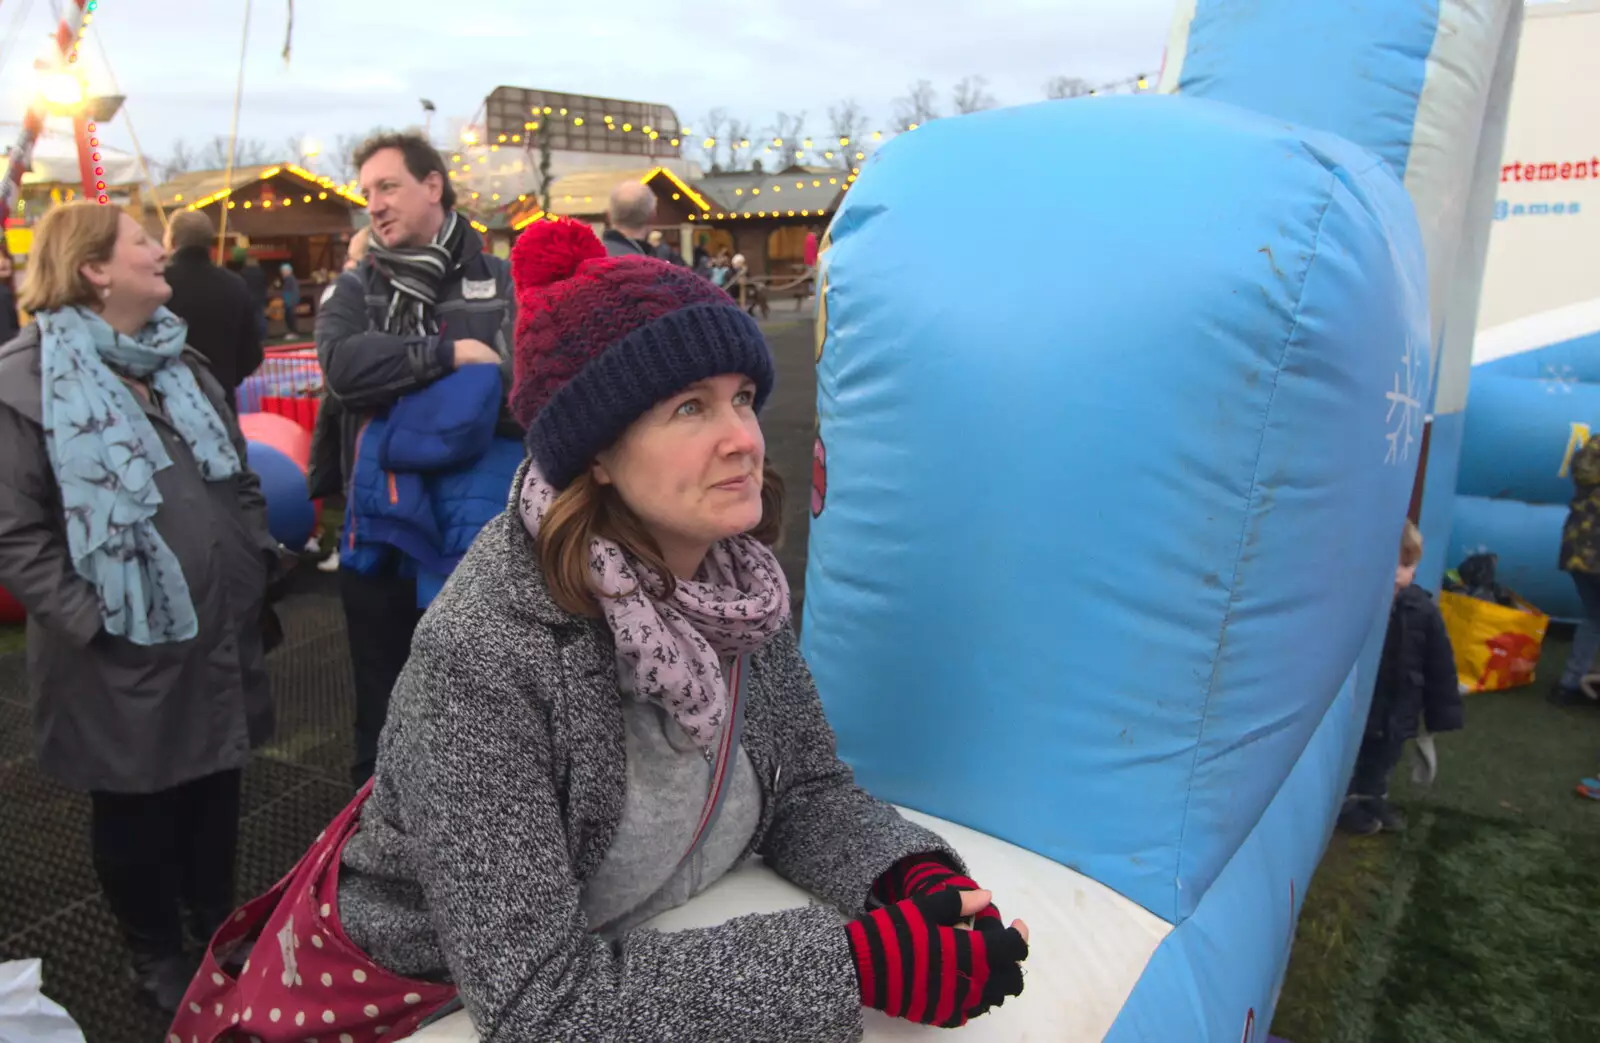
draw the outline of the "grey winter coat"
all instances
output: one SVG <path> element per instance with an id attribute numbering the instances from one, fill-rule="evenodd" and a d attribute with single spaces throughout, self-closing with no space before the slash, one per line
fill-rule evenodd
<path id="1" fill-rule="evenodd" d="M 513 508 L 485 528 L 417 629 L 411 657 L 393 693 L 371 798 L 344 853 L 339 912 L 347 934 L 381 963 L 433 966 L 454 984 L 482 1037 L 504 1043 L 531 1041 L 846 1041 L 860 1038 L 863 1022 L 857 979 L 840 915 L 859 915 L 874 881 L 902 857 L 921 852 L 953 853 L 943 841 L 861 790 L 835 752 L 835 741 L 792 632 L 785 631 L 752 656 L 743 745 L 762 789 L 759 821 L 747 851 L 826 903 L 774 914 L 741 917 L 719 927 L 666 934 L 640 928 L 611 943 L 591 932 L 580 905 L 581 890 L 603 861 L 625 805 L 624 715 L 610 634 L 603 622 L 574 617 L 553 603 L 525 528 Z"/>
<path id="2" fill-rule="evenodd" d="M 35 323 L 0 349 L 0 582 L 27 610 L 27 663 L 37 758 L 41 771 L 71 789 L 147 794 L 246 763 L 250 747 L 271 735 L 273 714 L 262 652 L 260 622 L 269 572 L 278 547 L 268 530 L 258 478 L 247 467 L 232 481 L 207 483 L 190 450 L 155 402 L 145 408 L 173 463 L 155 479 L 164 501 L 153 522 L 183 567 L 201 630 L 191 641 L 143 648 L 103 632 L 98 594 L 71 564 L 60 502 L 41 427 L 40 335 Z M 223 391 L 201 354 L 187 348 L 184 356 L 229 432 L 242 462 L 247 447 Z"/>

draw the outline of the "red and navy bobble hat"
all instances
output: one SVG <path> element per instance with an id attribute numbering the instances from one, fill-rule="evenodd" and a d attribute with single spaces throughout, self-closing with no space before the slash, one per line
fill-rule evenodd
<path id="1" fill-rule="evenodd" d="M 518 239 L 511 256 L 518 305 L 511 409 L 526 430 L 528 449 L 547 479 L 558 489 L 565 487 L 634 422 L 658 402 L 705 378 L 734 373 L 746 375 L 757 384 L 755 407 L 761 409 L 776 379 L 771 353 L 756 323 L 726 293 L 689 269 L 644 256 L 610 257 L 589 226 L 568 218 L 533 223 Z"/>

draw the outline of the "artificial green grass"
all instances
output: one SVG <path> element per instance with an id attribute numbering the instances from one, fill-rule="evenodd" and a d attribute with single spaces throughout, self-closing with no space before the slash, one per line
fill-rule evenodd
<path id="1" fill-rule="evenodd" d="M 1593 1043 L 1600 1038 L 1600 1001 L 1594 981 L 1600 960 L 1600 835 L 1527 826 L 1440 808 L 1425 812 L 1426 843 L 1416 847 L 1416 871 L 1376 1004 L 1370 1039 L 1375 1043 Z"/>
<path id="2" fill-rule="evenodd" d="M 1600 805 L 1573 796 L 1576 779 L 1600 771 L 1600 708 L 1556 708 L 1543 699 L 1570 646 L 1562 635 L 1547 639 L 1537 683 L 1519 691 L 1468 696 L 1466 730 L 1439 737 L 1440 775 L 1431 788 L 1414 785 L 1404 764 L 1392 783 L 1392 798 L 1412 819 L 1406 835 L 1353 838 L 1335 835 L 1308 892 L 1272 1032 L 1294 1043 L 1514 1043 L 1593 1043 L 1600 1038 L 1600 993 L 1591 982 L 1600 950 Z"/>

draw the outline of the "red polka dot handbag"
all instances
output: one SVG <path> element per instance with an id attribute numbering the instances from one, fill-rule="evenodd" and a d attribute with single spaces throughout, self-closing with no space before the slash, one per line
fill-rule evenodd
<path id="1" fill-rule="evenodd" d="M 358 826 L 361 811 L 372 789 L 370 781 L 316 841 L 291 872 L 270 891 L 240 908 L 213 937 L 168 1034 L 167 1043 L 369 1043 L 406 1038 L 419 1024 L 455 999 L 455 987 L 404 978 L 382 969 L 348 939 L 338 920 L 337 899 L 340 858 L 346 842 Z M 236 975 L 225 970 L 230 957 L 237 960 L 246 942 L 252 943 Z"/>

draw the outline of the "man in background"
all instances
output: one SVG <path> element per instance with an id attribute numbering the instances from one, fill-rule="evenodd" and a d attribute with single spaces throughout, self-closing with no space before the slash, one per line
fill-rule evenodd
<path id="1" fill-rule="evenodd" d="M 169 255 L 166 278 L 173 292 L 166 306 L 189 325 L 188 344 L 208 358 L 213 372 L 233 401 L 238 388 L 263 362 L 263 350 L 255 303 L 242 276 L 213 264 L 212 251 L 218 235 L 213 219 L 203 211 L 180 210 L 172 216 L 164 242 Z"/>
<path id="2" fill-rule="evenodd" d="M 250 256 L 246 247 L 238 246 L 232 252 L 227 268 L 239 275 L 245 283 L 255 308 L 256 319 L 258 330 L 258 339 L 264 342 L 267 338 L 267 328 L 266 309 L 269 295 L 267 275 L 257 262 Z"/>
<path id="3" fill-rule="evenodd" d="M 338 403 L 341 472 L 347 484 L 355 474 L 357 435 L 368 422 L 403 398 L 469 365 L 500 365 L 505 387 L 510 388 L 514 293 L 509 262 L 486 251 L 481 236 L 454 209 L 456 196 L 443 159 L 425 138 L 413 132 L 373 136 L 353 156 L 372 223 L 366 258 L 354 269 L 342 273 L 316 320 L 316 342 L 327 394 Z M 391 557 L 374 569 L 344 561 L 338 571 L 356 690 L 356 748 L 351 780 L 359 786 L 372 776 L 392 688 L 408 656 L 413 633 L 421 617 L 415 579 L 406 575 L 402 562 Z"/>
<path id="4" fill-rule="evenodd" d="M 608 204 L 608 228 L 602 236 L 602 241 L 609 255 L 614 257 L 630 255 L 657 256 L 648 241 L 650 227 L 656 216 L 657 200 L 652 190 L 645 184 L 631 179 L 617 185 L 611 193 Z"/>

